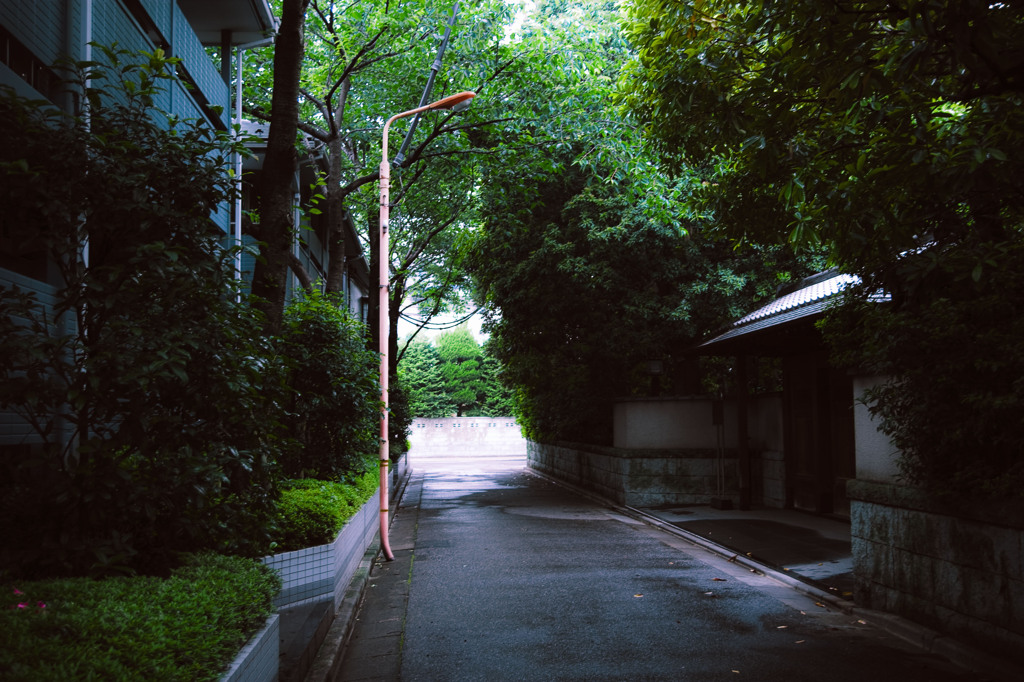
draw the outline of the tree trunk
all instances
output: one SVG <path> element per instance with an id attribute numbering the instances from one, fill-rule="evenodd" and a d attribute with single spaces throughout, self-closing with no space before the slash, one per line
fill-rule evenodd
<path id="1" fill-rule="evenodd" d="M 329 293 L 337 293 L 342 291 L 346 264 L 344 214 L 344 199 L 341 186 L 342 176 L 343 141 L 340 132 L 345 103 L 350 85 L 347 79 L 340 86 L 334 124 L 331 128 L 335 132 L 328 142 L 329 164 L 326 193 L 328 218 L 328 270 L 324 289 Z"/>
<path id="2" fill-rule="evenodd" d="M 295 143 L 298 126 L 301 67 L 304 55 L 304 22 L 309 0 L 284 0 L 274 54 L 274 87 L 267 147 L 259 189 L 261 199 L 260 232 L 262 243 L 254 274 L 252 292 L 257 299 L 256 306 L 265 314 L 265 333 L 275 336 L 281 329 L 294 227 L 293 223 L 294 179 L 297 166 Z"/>
<path id="3" fill-rule="evenodd" d="M 328 267 L 325 286 L 326 293 L 342 293 L 346 263 L 344 216 L 344 207 L 341 195 L 341 138 L 336 134 L 329 142 L 329 165 L 326 194 L 328 222 Z"/>

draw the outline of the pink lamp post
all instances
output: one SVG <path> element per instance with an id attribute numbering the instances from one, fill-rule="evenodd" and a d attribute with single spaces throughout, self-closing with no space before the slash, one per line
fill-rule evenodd
<path id="1" fill-rule="evenodd" d="M 388 394 L 389 375 L 388 370 L 389 324 L 388 306 L 389 294 L 389 209 L 390 165 L 388 161 L 388 131 L 394 120 L 430 110 L 445 109 L 456 109 L 466 105 L 476 94 L 466 90 L 426 105 L 394 115 L 386 121 L 383 131 L 382 144 L 382 159 L 379 170 L 380 190 L 379 231 L 379 276 L 378 333 L 380 361 L 379 377 L 381 389 L 382 410 L 380 428 L 380 533 L 382 550 L 386 560 L 391 561 L 393 557 L 388 538 L 389 517 L 388 500 L 388 479 L 390 459 L 388 436 L 389 419 L 388 414 L 389 407 Z"/>

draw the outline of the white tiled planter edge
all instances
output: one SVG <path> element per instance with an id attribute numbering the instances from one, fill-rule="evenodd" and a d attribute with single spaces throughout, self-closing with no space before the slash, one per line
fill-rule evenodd
<path id="1" fill-rule="evenodd" d="M 283 608 L 332 599 L 337 607 L 345 587 L 353 576 L 361 558 L 372 541 L 379 525 L 379 489 L 345 525 L 332 543 L 263 557 L 263 563 L 276 571 L 282 579 L 282 587 L 274 602 L 275 608 Z"/>
<path id="2" fill-rule="evenodd" d="M 332 543 L 300 550 L 263 557 L 262 562 L 277 571 L 282 579 L 282 587 L 273 604 L 278 609 L 319 601 L 333 600 L 335 610 L 341 603 L 347 586 L 354 575 L 364 554 L 375 537 L 379 527 L 380 489 L 375 493 L 346 524 Z M 279 616 L 275 614 L 269 618 L 265 627 L 253 636 L 236 657 L 219 682 L 277 682 L 280 651 L 279 632 Z M 400 472 L 393 472 L 392 486 L 397 484 Z M 406 467 L 399 465 L 401 471 Z"/>
<path id="3" fill-rule="evenodd" d="M 280 650 L 280 616 L 275 613 L 270 616 L 262 629 L 251 637 L 222 676 L 219 682 L 275 682 L 278 678 Z"/>

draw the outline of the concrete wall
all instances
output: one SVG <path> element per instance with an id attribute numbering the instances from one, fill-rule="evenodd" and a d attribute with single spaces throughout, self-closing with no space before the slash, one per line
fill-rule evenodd
<path id="1" fill-rule="evenodd" d="M 735 455 L 729 450 L 720 462 L 715 450 L 632 450 L 572 443 L 544 444 L 530 441 L 528 445 L 527 458 L 529 466 L 541 472 L 594 492 L 619 504 L 640 507 L 666 505 L 705 504 L 718 495 L 718 472 L 720 465 L 724 475 L 724 496 L 738 502 Z"/>
<path id="2" fill-rule="evenodd" d="M 537 467 L 555 476 L 569 476 L 578 485 L 590 488 L 612 499 L 627 498 L 635 500 L 629 504 L 707 504 L 713 496 L 739 501 L 735 455 L 737 432 L 737 409 L 734 401 L 724 401 L 722 410 L 723 426 L 720 431 L 713 418 L 713 399 L 706 397 L 666 397 L 621 400 L 614 407 L 614 447 L 598 453 L 588 445 L 571 456 L 559 450 L 536 454 Z M 783 411 L 781 394 L 775 393 L 752 397 L 747 404 L 748 428 L 754 503 L 781 509 L 786 504 L 786 476 L 783 443 Z M 724 469 L 725 492 L 718 490 L 718 468 Z M 729 453 L 720 465 L 717 459 L 720 445 Z M 613 457 L 624 458 L 629 462 L 618 462 Z"/>
<path id="3" fill-rule="evenodd" d="M 481 455 L 504 455 L 525 456 L 528 442 L 523 438 L 520 427 L 513 418 L 469 417 L 452 417 L 454 418 L 414 419 L 409 437 L 410 451 L 414 456 L 440 456 L 454 451 L 459 452 L 473 451 Z"/>
<path id="4" fill-rule="evenodd" d="M 851 501 L 851 535 L 856 583 L 855 600 L 866 607 L 895 613 L 991 653 L 1024 664 L 1024 503 L 1019 500 L 952 505 L 927 498 L 920 491 L 885 483 L 851 481 L 847 488 Z"/>
<path id="5" fill-rule="evenodd" d="M 896 463 L 899 453 L 888 437 L 877 429 L 879 425 L 868 412 L 868 408 L 862 402 L 865 391 L 882 383 L 886 377 L 876 376 L 862 376 L 853 378 L 856 479 L 886 483 L 896 483 L 898 472 Z"/>
<path id="6" fill-rule="evenodd" d="M 613 447 L 628 449 L 663 449 L 696 448 L 715 449 L 719 444 L 719 431 L 713 420 L 713 399 L 701 397 L 668 397 L 656 398 L 626 399 L 616 403 L 613 412 Z M 736 412 L 734 403 L 727 403 L 723 411 L 725 447 L 735 447 L 736 423 Z"/>

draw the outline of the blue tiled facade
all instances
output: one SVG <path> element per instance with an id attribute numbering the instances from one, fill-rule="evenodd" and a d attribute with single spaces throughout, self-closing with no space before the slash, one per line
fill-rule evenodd
<path id="1" fill-rule="evenodd" d="M 52 101 L 57 107 L 67 107 L 71 101 L 59 93 L 53 73 L 48 67 L 65 57 L 77 61 L 98 57 L 88 43 L 112 46 L 134 53 L 162 49 L 169 56 L 180 58 L 179 74 L 192 83 L 169 82 L 154 103 L 157 108 L 184 119 L 202 120 L 213 128 L 226 129 L 231 126 L 232 85 L 222 76 L 222 65 L 211 58 L 198 35 L 217 36 L 217 45 L 223 48 L 259 39 L 274 29 L 275 22 L 267 0 L 220 0 L 214 3 L 179 0 L 0 0 L 0 85 L 11 87 L 21 96 Z M 0 287 L 32 291 L 44 305 L 51 301 L 59 285 L 44 268 L 29 272 L 0 268 Z M 9 412 L 0 412 L 0 447 L 30 445 L 35 438 L 26 424 Z M 228 236 L 231 232 L 232 210 L 226 202 L 210 217 Z"/>

